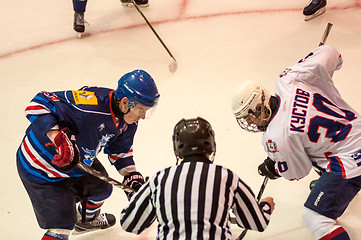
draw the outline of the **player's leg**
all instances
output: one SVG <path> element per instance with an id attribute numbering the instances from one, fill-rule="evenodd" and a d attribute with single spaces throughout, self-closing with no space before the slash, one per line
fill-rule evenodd
<path id="1" fill-rule="evenodd" d="M 304 208 L 303 215 L 303 219 L 304 223 L 308 229 L 313 235 L 315 239 L 324 240 L 348 240 L 350 239 L 347 233 L 343 227 L 337 224 L 337 221 L 333 219 L 324 216 L 307 208 Z"/>
<path id="2" fill-rule="evenodd" d="M 327 1 L 325 0 L 310 0 L 310 1 L 304 8 L 303 13 L 305 17 L 305 21 L 311 20 L 312 19 L 324 13 L 326 10 L 325 5 L 326 7 Z"/>
<path id="3" fill-rule="evenodd" d="M 105 229 L 111 227 L 115 225 L 116 219 L 114 215 L 113 214 L 105 213 L 100 213 L 100 209 L 96 211 L 94 216 L 90 218 L 88 214 L 85 220 L 83 220 L 81 212 L 84 210 L 80 208 L 79 207 L 78 218 L 74 230 L 78 233 L 93 231 L 101 229 Z M 86 211 L 90 211 L 89 210 L 93 211 L 94 210 L 90 208 L 90 204 L 95 202 L 91 201 L 87 201 L 86 207 L 87 205 Z"/>
<path id="4" fill-rule="evenodd" d="M 61 187 L 62 183 L 38 184 L 30 181 L 24 176 L 20 174 L 24 186 L 29 196 L 40 228 L 47 230 L 42 239 L 45 240 L 56 239 L 63 240 L 67 240 L 69 235 L 75 224 L 76 220 L 76 199 L 73 193 Z"/>
<path id="5" fill-rule="evenodd" d="M 83 33 L 85 30 L 85 24 L 87 24 L 86 20 L 84 18 L 84 14 L 86 10 L 87 0 L 73 0 L 74 17 L 73 28 L 76 32 L 81 33 Z"/>
<path id="6" fill-rule="evenodd" d="M 106 199 L 111 195 L 112 191 L 112 185 L 106 182 L 101 180 L 93 175 L 88 174 L 83 176 L 79 183 L 83 187 L 77 187 L 79 192 L 82 191 L 84 196 L 84 189 L 87 197 L 86 200 L 86 204 L 83 203 L 85 197 L 82 197 L 82 200 L 77 208 L 78 215 L 77 213 L 78 218 L 74 229 L 79 233 L 84 232 L 92 231 L 100 229 L 105 229 L 110 227 L 114 225 L 116 221 L 114 215 L 106 213 L 101 213 L 101 207 Z M 97 159 L 93 164 L 92 167 L 97 170 L 101 172 L 106 174 L 106 171 Z M 83 214 L 86 217 L 83 220 Z"/>
<path id="7" fill-rule="evenodd" d="M 79 233 L 87 232 L 101 229 L 105 229 L 115 225 L 116 219 L 114 215 L 107 213 L 101 213 L 101 207 L 104 203 L 105 199 L 109 197 L 111 193 L 111 188 L 108 188 L 107 191 L 97 195 L 89 196 L 86 201 L 86 204 L 83 204 L 83 199 L 78 206 L 77 222 L 76 222 L 74 230 Z M 83 213 L 84 211 L 85 219 L 83 219 Z"/>
<path id="8" fill-rule="evenodd" d="M 350 179 L 345 179 L 339 176 L 329 173 L 323 173 L 314 186 L 305 204 L 305 209 L 303 215 L 303 219 L 305 224 L 311 233 L 318 239 L 326 240 L 330 239 L 337 240 L 346 240 L 350 239 L 346 231 L 336 222 L 337 218 L 341 216 L 349 204 L 361 188 L 361 177 Z"/>

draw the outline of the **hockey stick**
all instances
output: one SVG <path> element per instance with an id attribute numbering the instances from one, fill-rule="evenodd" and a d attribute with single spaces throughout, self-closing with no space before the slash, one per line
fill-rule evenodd
<path id="1" fill-rule="evenodd" d="M 123 184 L 116 180 L 110 177 L 105 174 L 100 172 L 85 164 L 86 163 L 79 162 L 77 165 L 79 168 L 96 177 L 106 182 L 122 189 L 126 192 L 131 193 L 135 193 L 135 190 L 131 188 L 124 184 Z"/>
<path id="2" fill-rule="evenodd" d="M 324 45 L 326 41 L 331 29 L 333 25 L 332 23 L 328 23 L 325 30 L 320 42 L 319 45 L 320 46 Z"/>
<path id="3" fill-rule="evenodd" d="M 163 41 L 154 29 L 147 19 L 143 13 L 139 8 L 135 2 L 134 0 L 131 0 L 132 4 L 134 5 L 136 9 L 140 14 L 146 22 L 147 24 L 158 39 L 162 45 L 166 50 L 170 56 L 173 60 L 169 65 L 169 69 L 171 72 L 175 72 L 177 69 L 177 62 L 175 58 L 170 51 Z"/>
<path id="4" fill-rule="evenodd" d="M 268 177 L 265 177 L 262 184 L 256 199 L 258 203 L 260 201 L 264 191 L 269 179 Z M 244 238 L 248 230 L 249 229 L 244 229 L 240 235 L 236 238 L 236 240 L 240 240 Z"/>

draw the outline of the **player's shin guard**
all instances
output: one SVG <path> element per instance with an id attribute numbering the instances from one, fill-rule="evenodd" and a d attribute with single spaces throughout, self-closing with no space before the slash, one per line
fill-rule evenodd
<path id="1" fill-rule="evenodd" d="M 334 219 L 329 218 L 318 213 L 307 208 L 304 208 L 303 215 L 303 221 L 306 226 L 316 239 L 323 240 L 350 240 L 350 239 L 347 233 L 344 228 L 343 228 L 339 225 L 337 223 Z"/>

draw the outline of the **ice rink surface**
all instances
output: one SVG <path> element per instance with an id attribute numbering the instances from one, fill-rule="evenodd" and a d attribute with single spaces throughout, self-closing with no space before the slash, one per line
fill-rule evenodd
<path id="1" fill-rule="evenodd" d="M 330 0 L 325 14 L 309 22 L 304 21 L 302 13 L 306 0 L 283 0 L 263 1 L 229 0 L 224 2 L 213 0 L 150 0 L 150 8 L 141 9 L 177 60 L 178 70 L 174 73 L 169 72 L 168 65 L 172 60 L 146 24 L 144 20 L 134 8 L 123 8 L 118 0 L 107 1 L 89 0 L 85 17 L 90 24 L 86 29 L 88 36 L 79 40 L 72 28 L 73 14 L 71 1 L 20 1 L 2 0 L 0 4 L 0 30 L 1 34 L 0 57 L 1 101 L 5 109 L 1 114 L 1 193 L 0 240 L 41 239 L 44 232 L 38 226 L 28 197 L 17 174 L 15 162 L 15 154 L 29 123 L 24 114 L 25 107 L 37 92 L 44 90 L 53 91 L 79 88 L 85 85 L 92 85 L 116 88 L 118 79 L 124 74 L 135 69 L 147 70 L 157 83 L 161 96 L 158 108 L 151 119 L 140 122 L 134 145 L 135 160 L 139 171 L 150 176 L 159 170 L 175 163 L 171 139 L 173 127 L 181 118 L 201 116 L 210 121 L 216 133 L 217 153 L 215 162 L 234 170 L 257 194 L 263 178 L 257 174 L 257 166 L 267 157 L 261 145 L 261 134 L 247 133 L 239 128 L 231 112 L 230 101 L 233 87 L 245 80 L 252 79 L 260 81 L 273 93 L 276 78 L 285 68 L 294 64 L 317 47 L 328 21 L 334 24 L 326 43 L 338 49 L 343 56 L 344 62 L 343 68 L 335 73 L 334 81 L 345 100 L 357 111 L 361 112 L 360 90 L 361 48 L 361 0 Z M 264 196 L 274 196 L 276 207 L 269 226 L 263 233 L 249 231 L 245 239 L 290 240 L 305 240 L 312 239 L 301 220 L 303 204 L 309 192 L 308 183 L 317 177 L 312 171 L 307 177 L 297 182 L 290 182 L 283 179 L 268 182 Z M 73 239 L 91 240 L 96 239 L 156 239 L 156 225 L 138 236 L 124 232 L 117 221 L 116 226 L 108 230 L 70 237 Z M 340 220 L 348 231 L 352 240 L 361 240 L 361 198 L 357 196 Z M 104 205 L 103 211 L 110 212 L 117 217 L 127 202 L 125 195 L 120 189 L 114 189 L 114 193 Z M 100 158 L 112 177 L 121 180 L 103 154 Z M 234 226 L 233 231 L 235 237 L 242 231 Z"/>

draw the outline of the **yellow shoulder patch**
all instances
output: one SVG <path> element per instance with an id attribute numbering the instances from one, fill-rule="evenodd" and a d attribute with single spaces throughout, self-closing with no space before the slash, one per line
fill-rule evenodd
<path id="1" fill-rule="evenodd" d="M 97 105 L 98 103 L 97 98 L 94 93 L 95 92 L 85 91 L 72 91 L 75 103 L 75 104 L 80 105 L 78 104 L 91 105 Z"/>

